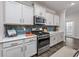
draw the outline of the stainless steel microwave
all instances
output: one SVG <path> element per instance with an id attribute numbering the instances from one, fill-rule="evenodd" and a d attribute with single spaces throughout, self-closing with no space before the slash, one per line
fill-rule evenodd
<path id="1" fill-rule="evenodd" d="M 34 24 L 38 24 L 45 25 L 45 21 L 47 21 L 42 17 L 38 16 L 34 16 Z"/>

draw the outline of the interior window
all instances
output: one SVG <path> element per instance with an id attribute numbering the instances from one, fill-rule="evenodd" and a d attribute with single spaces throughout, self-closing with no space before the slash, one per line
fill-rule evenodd
<path id="1" fill-rule="evenodd" d="M 66 35 L 73 35 L 74 26 L 74 22 L 72 21 L 68 22 L 66 22 Z"/>

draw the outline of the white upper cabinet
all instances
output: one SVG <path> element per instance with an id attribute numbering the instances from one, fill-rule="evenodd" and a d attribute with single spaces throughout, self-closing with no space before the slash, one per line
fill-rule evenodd
<path id="1" fill-rule="evenodd" d="M 48 9 L 46 9 L 46 18 L 45 16 L 46 20 L 46 25 L 57 26 L 59 26 L 59 17 L 60 16 L 56 15 L 56 12 L 52 10 Z"/>
<path id="2" fill-rule="evenodd" d="M 34 15 L 37 16 L 45 17 L 46 10 L 45 7 L 41 6 L 37 4 L 34 4 Z"/>
<path id="3" fill-rule="evenodd" d="M 36 4 L 34 4 L 34 15 L 36 16 L 40 16 L 40 6 Z"/>
<path id="4" fill-rule="evenodd" d="M 46 14 L 46 25 L 53 25 L 53 14 L 52 14 L 48 12 Z"/>
<path id="5" fill-rule="evenodd" d="M 24 24 L 34 25 L 33 24 L 33 7 L 23 5 L 23 20 Z"/>
<path id="6" fill-rule="evenodd" d="M 59 16 L 58 15 L 54 15 L 54 25 L 57 25 L 58 27 L 59 23 Z"/>
<path id="7" fill-rule="evenodd" d="M 20 24 L 33 25 L 33 7 L 28 6 L 20 4 L 21 3 L 15 2 L 5 2 L 5 24 Z"/>
<path id="8" fill-rule="evenodd" d="M 21 22 L 19 21 L 21 18 L 21 11 L 22 7 L 21 4 L 20 4 L 16 2 L 5 2 L 5 23 L 14 24 L 19 24 Z"/>

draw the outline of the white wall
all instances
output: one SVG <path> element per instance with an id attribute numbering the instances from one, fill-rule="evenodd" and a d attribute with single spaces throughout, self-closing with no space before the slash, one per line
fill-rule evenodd
<path id="1" fill-rule="evenodd" d="M 0 1 L 0 39 L 1 41 L 4 35 L 2 34 L 4 34 L 3 25 L 3 3 L 4 2 Z"/>
<path id="2" fill-rule="evenodd" d="M 65 11 L 62 11 L 59 16 L 60 18 L 60 30 L 65 32 Z"/>
<path id="3" fill-rule="evenodd" d="M 79 17 L 73 17 L 75 18 L 71 17 L 69 18 L 67 18 L 66 21 L 68 22 L 69 21 L 73 21 L 74 23 L 74 27 L 73 36 L 75 37 L 79 37 Z"/>

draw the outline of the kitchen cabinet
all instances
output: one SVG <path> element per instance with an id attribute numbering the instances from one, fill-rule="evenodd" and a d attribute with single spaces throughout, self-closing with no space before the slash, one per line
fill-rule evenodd
<path id="1" fill-rule="evenodd" d="M 57 40 L 55 35 L 51 35 L 50 38 L 50 47 L 51 47 L 57 43 Z"/>
<path id="2" fill-rule="evenodd" d="M 45 17 L 46 13 L 45 15 L 46 11 L 46 8 L 37 4 L 34 4 L 34 15 L 36 16 L 40 16 L 45 18 Z"/>
<path id="3" fill-rule="evenodd" d="M 62 32 L 60 32 L 56 34 L 57 43 L 58 42 L 64 41 L 64 33 Z"/>
<path id="4" fill-rule="evenodd" d="M 33 7 L 31 7 L 23 5 L 23 21 L 24 19 L 23 23 L 26 24 L 33 25 Z"/>
<path id="5" fill-rule="evenodd" d="M 23 37 L 22 36 L 20 41 L 20 38 L 19 37 L 15 37 L 12 39 L 19 39 L 19 40 L 10 41 L 6 42 L 5 41 L 2 46 L 3 50 L 2 48 L 3 52 L 3 57 L 25 57 L 23 56 L 28 57 L 35 55 L 37 52 L 37 36 L 35 35 L 27 37 L 24 36 L 26 35 L 22 35 Z M 8 40 L 11 40 L 11 38 L 9 39 L 8 37 Z M 7 38 L 6 37 L 6 39 L 7 39 Z"/>
<path id="6" fill-rule="evenodd" d="M 8 24 L 19 24 L 21 19 L 21 15 L 22 17 L 21 13 L 22 5 L 20 3 L 14 2 L 5 2 L 5 23 Z"/>
<path id="7" fill-rule="evenodd" d="M 54 25 L 53 16 L 53 14 L 48 12 L 46 14 L 46 25 Z"/>
<path id="8" fill-rule="evenodd" d="M 56 44 L 62 41 L 64 41 L 65 37 L 64 39 L 64 33 L 62 32 L 57 32 L 59 33 L 54 33 L 50 34 L 50 47 L 51 47 Z"/>
<path id="9" fill-rule="evenodd" d="M 17 46 L 5 48 L 3 50 L 3 57 L 23 57 L 23 45 L 19 45 Z"/>
<path id="10" fill-rule="evenodd" d="M 33 40 L 27 43 L 25 43 L 25 57 L 29 57 L 35 55 L 37 52 L 37 41 L 35 40 Z"/>
<path id="11" fill-rule="evenodd" d="M 2 57 L 2 44 L 0 44 L 0 57 Z"/>
<path id="12" fill-rule="evenodd" d="M 60 26 L 59 25 L 59 16 L 58 15 L 54 15 L 54 25 Z"/>
<path id="13" fill-rule="evenodd" d="M 64 41 L 65 39 L 64 32 L 60 32 L 58 35 L 59 41 L 58 42 Z"/>
<path id="14" fill-rule="evenodd" d="M 5 18 L 4 16 L 5 20 L 5 24 L 20 24 L 29 25 L 33 25 L 33 7 L 25 5 L 23 5 L 17 2 L 5 2 Z"/>

